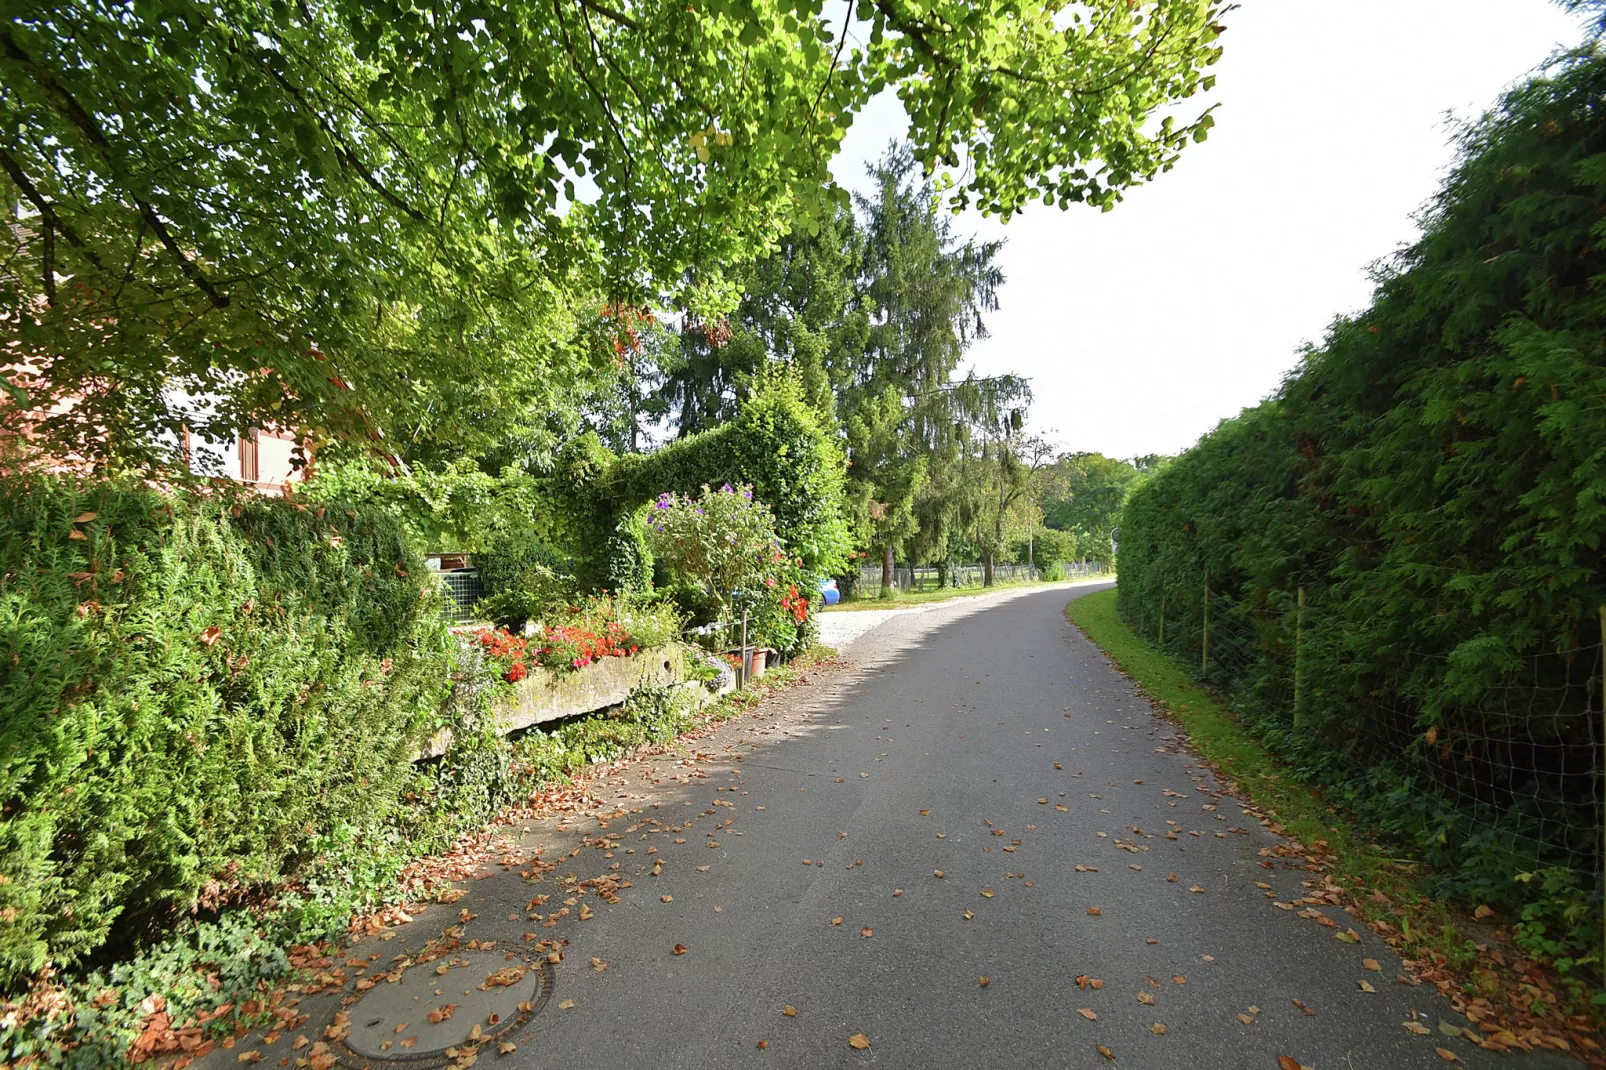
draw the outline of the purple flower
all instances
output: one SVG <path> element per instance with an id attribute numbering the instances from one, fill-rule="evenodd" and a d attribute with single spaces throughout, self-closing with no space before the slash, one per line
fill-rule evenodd
<path id="1" fill-rule="evenodd" d="M 733 488 L 728 482 L 723 485 L 721 489 L 723 493 L 733 493 Z"/>

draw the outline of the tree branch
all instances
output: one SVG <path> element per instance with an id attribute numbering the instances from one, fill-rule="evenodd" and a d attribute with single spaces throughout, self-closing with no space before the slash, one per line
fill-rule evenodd
<path id="1" fill-rule="evenodd" d="M 36 84 L 58 100 L 60 112 L 94 145 L 109 168 L 116 172 L 109 141 L 94 119 L 69 92 L 25 52 L 7 29 L 3 38 L 6 55 L 30 70 Z M 219 292 L 180 247 L 152 206 L 130 188 L 125 187 L 127 194 L 191 283 L 207 295 L 215 307 L 221 308 L 229 305 L 229 297 Z"/>

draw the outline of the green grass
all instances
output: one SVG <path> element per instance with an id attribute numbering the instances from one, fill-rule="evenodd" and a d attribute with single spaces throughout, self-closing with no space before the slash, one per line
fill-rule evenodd
<path id="1" fill-rule="evenodd" d="M 975 585 L 956 588 L 929 588 L 923 591 L 898 591 L 893 598 L 884 599 L 879 596 L 879 588 L 872 586 L 863 594 L 826 608 L 823 612 L 845 612 L 891 608 L 940 602 L 962 597 L 975 596 L 1003 589 L 1031 588 L 1061 586 L 1067 583 L 1078 585 L 1111 581 L 1115 578 L 1112 573 L 1069 581 L 999 582 L 991 588 Z"/>
<path id="2" fill-rule="evenodd" d="M 1092 593 L 1068 604 L 1065 616 L 1108 654 L 1151 701 L 1186 730 L 1192 750 L 1235 782 L 1239 795 L 1270 815 L 1283 832 L 1325 855 L 1330 875 L 1347 890 L 1363 921 L 1382 922 L 1402 934 L 1397 947 L 1406 957 L 1420 957 L 1429 951 L 1441 955 L 1460 973 L 1476 964 L 1476 947 L 1451 909 L 1428 896 L 1411 880 L 1415 867 L 1392 858 L 1383 846 L 1370 841 L 1314 788 L 1269 754 L 1215 695 L 1189 677 L 1184 668 L 1132 631 L 1117 611 L 1117 590 Z M 1373 891 L 1383 894 L 1386 903 L 1372 898 Z"/>

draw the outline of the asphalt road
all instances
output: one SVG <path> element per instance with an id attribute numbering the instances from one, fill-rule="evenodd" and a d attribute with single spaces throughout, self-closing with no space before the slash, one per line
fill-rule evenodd
<path id="1" fill-rule="evenodd" d="M 374 947 L 405 953 L 470 910 L 463 937 L 519 946 L 523 932 L 568 941 L 552 995 L 505 1056 L 482 1052 L 479 1067 L 1109 1067 L 1160 1068 L 1276 1068 L 1282 1054 L 1317 1070 L 1444 1067 L 1440 1046 L 1471 1067 L 1576 1065 L 1550 1056 L 1497 1057 L 1438 1029 L 1463 1023 L 1428 986 L 1402 984 L 1399 959 L 1360 925 L 1357 943 L 1334 939 L 1352 923 L 1336 906 L 1323 908 L 1335 927 L 1281 908 L 1322 882 L 1202 770 L 1143 699 L 1061 615 L 1083 588 L 1042 590 L 891 619 L 857 642 L 847 667 L 828 671 L 684 750 L 624 762 L 593 782 L 602 818 L 574 815 L 526 824 L 520 847 L 557 868 L 496 867 L 452 907 L 435 908 Z M 540 924 L 558 905 L 562 876 L 628 879 L 613 905 L 572 886 L 562 892 L 591 913 Z M 1416 1036 L 1401 1023 L 1421 1021 L 1432 1035 Z M 474 1012 L 466 982 L 460 1021 Z"/>

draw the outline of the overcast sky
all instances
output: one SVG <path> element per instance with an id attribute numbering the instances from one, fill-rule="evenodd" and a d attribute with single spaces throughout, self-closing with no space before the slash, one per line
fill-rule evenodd
<path id="1" fill-rule="evenodd" d="M 1177 167 L 1105 214 L 1078 205 L 1067 211 L 1037 205 L 1007 225 L 966 215 L 960 231 L 1004 239 L 1002 308 L 988 320 L 991 336 L 972 349 L 972 363 L 983 375 L 1010 370 L 1033 378 L 1033 425 L 1070 448 L 1122 456 L 1180 452 L 1219 422 L 1272 393 L 1306 341 L 1319 342 L 1332 317 L 1365 307 L 1371 290 L 1366 267 L 1416 237 L 1414 215 L 1434 191 L 1452 157 L 1448 116 L 1474 117 L 1555 50 L 1581 40 L 1578 22 L 1544 0 L 1246 0 L 1229 17 L 1213 100 L 1220 102 L 1210 139 L 1185 151 Z M 834 169 L 840 182 L 863 189 L 863 164 L 907 129 L 900 103 L 890 97 L 877 101 L 854 125 Z"/>

